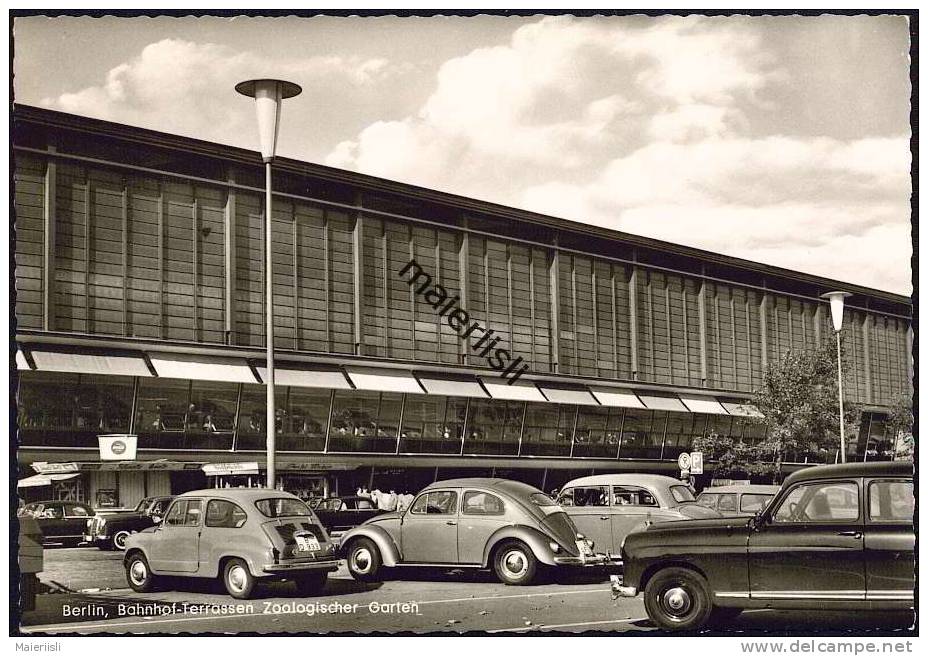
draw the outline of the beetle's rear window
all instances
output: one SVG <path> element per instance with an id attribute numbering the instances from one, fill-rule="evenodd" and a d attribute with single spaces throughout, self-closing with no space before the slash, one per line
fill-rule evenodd
<path id="1" fill-rule="evenodd" d="M 284 498 L 270 498 L 259 500 L 255 502 L 255 506 L 264 516 L 272 518 L 280 517 L 301 516 L 310 516 L 310 511 L 306 504 L 296 499 Z"/>

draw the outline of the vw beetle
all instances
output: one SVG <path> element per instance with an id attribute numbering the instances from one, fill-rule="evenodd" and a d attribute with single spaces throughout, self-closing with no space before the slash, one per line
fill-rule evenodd
<path id="1" fill-rule="evenodd" d="M 466 478 L 436 482 L 423 489 L 406 511 L 382 514 L 345 533 L 341 540 L 340 555 L 346 559 L 349 573 L 358 581 L 377 581 L 384 567 L 491 568 L 502 582 L 509 585 L 528 585 L 543 568 L 601 565 L 606 557 L 593 554 L 592 543 L 583 536 L 560 506 L 540 490 L 524 483 L 494 478 Z"/>

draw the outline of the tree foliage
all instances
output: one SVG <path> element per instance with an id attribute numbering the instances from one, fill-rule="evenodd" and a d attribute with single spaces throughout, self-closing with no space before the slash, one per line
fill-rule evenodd
<path id="1" fill-rule="evenodd" d="M 789 351 L 778 361 L 769 364 L 764 376 L 764 386 L 754 394 L 753 402 L 763 415 L 768 428 L 766 439 L 756 447 L 755 459 L 768 462 L 776 479 L 781 480 L 782 464 L 787 457 L 801 461 L 807 457 L 811 459 L 825 451 L 839 448 L 840 416 L 838 398 L 836 344 L 832 338 L 825 348 L 799 352 Z M 844 416 L 846 433 L 859 422 L 859 410 L 845 399 Z M 842 363 L 846 372 L 848 367 Z"/>
<path id="2" fill-rule="evenodd" d="M 901 393 L 894 397 L 889 414 L 885 423 L 886 434 L 893 440 L 893 451 L 895 459 L 904 460 L 914 460 L 914 419 L 911 395 Z"/>

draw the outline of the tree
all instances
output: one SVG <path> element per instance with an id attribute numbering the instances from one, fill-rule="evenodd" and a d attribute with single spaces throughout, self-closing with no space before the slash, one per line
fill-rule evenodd
<path id="1" fill-rule="evenodd" d="M 893 440 L 893 451 L 894 459 L 901 460 L 914 460 L 914 438 L 913 434 L 914 420 L 912 405 L 912 396 L 901 392 L 894 397 L 889 414 L 885 423 L 886 434 Z"/>
<path id="2" fill-rule="evenodd" d="M 721 436 L 713 431 L 707 435 L 698 437 L 693 441 L 692 451 L 704 453 L 704 459 L 715 462 L 713 476 L 719 478 L 734 478 L 736 474 L 747 473 L 750 469 L 746 461 L 751 457 L 748 449 L 740 440 L 727 436 Z"/>
<path id="3" fill-rule="evenodd" d="M 780 481 L 784 459 L 789 455 L 797 459 L 804 458 L 816 459 L 823 452 L 839 447 L 839 415 L 836 346 L 833 337 L 825 347 L 810 351 L 788 351 L 780 361 L 771 363 L 765 372 L 763 387 L 754 394 L 753 402 L 763 415 L 768 428 L 765 440 L 756 447 L 760 460 L 767 462 L 776 481 Z M 845 399 L 844 408 L 845 430 L 859 422 L 859 410 Z M 847 364 L 843 363 L 844 372 L 848 370 Z"/>

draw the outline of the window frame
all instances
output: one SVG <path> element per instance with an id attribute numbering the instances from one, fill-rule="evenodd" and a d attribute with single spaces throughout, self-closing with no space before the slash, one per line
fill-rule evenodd
<path id="1" fill-rule="evenodd" d="M 420 493 L 409 507 L 409 514 L 418 517 L 446 517 L 452 515 L 457 516 L 460 510 L 458 501 L 461 495 L 458 494 L 458 490 L 445 489 L 439 490 L 430 490 Z M 433 494 L 448 493 L 455 495 L 454 508 L 453 512 L 447 513 L 428 513 L 429 503 L 428 496 Z M 425 512 L 415 512 L 414 509 L 419 499 L 424 497 L 426 498 L 425 507 Z"/>
<path id="2" fill-rule="evenodd" d="M 764 510 L 769 504 L 775 495 L 750 492 L 741 493 L 738 503 L 739 512 L 755 513 Z M 752 511 L 744 509 L 743 502 L 746 497 L 759 497 L 765 500 L 758 509 Z"/>
<path id="3" fill-rule="evenodd" d="M 628 506 L 632 507 L 653 508 L 660 508 L 661 506 L 657 496 L 651 490 L 639 485 L 612 484 L 610 503 L 614 506 L 619 506 L 623 507 Z M 640 493 L 643 492 L 649 496 L 654 503 L 648 504 L 616 504 L 611 502 L 615 501 L 616 488 L 624 489 L 638 494 L 640 500 Z"/>
<path id="4" fill-rule="evenodd" d="M 777 526 L 807 526 L 819 524 L 839 525 L 844 524 L 859 524 L 863 522 L 863 516 L 861 512 L 861 487 L 859 479 L 825 479 L 799 482 L 792 486 L 782 495 L 782 499 L 776 508 L 771 509 L 769 516 L 770 523 Z M 835 485 L 848 484 L 854 485 L 857 493 L 857 515 L 853 518 L 819 519 L 814 519 L 786 522 L 776 520 L 776 515 L 796 489 L 807 487 L 812 487 L 837 486 Z"/>
<path id="5" fill-rule="evenodd" d="M 875 518 L 871 515 L 870 492 L 871 486 L 880 483 L 906 483 L 912 486 L 913 497 L 915 492 L 914 483 L 914 479 L 903 477 L 885 477 L 881 478 L 873 478 L 865 479 L 865 492 L 866 520 L 868 524 L 886 525 L 893 524 L 914 524 L 914 516 L 907 519 L 899 519 L 895 518 L 887 519 Z"/>
<path id="6" fill-rule="evenodd" d="M 461 496 L 461 503 L 460 514 L 465 515 L 479 517 L 505 516 L 506 510 L 505 502 L 502 498 L 495 494 L 479 490 L 466 490 Z M 475 495 L 482 494 L 494 498 L 499 502 L 500 508 L 500 512 L 467 512 L 467 499 L 469 495 Z"/>
<path id="7" fill-rule="evenodd" d="M 248 514 L 243 508 L 234 502 L 226 499 L 221 499 L 215 498 L 207 500 L 207 502 L 204 517 L 203 526 L 206 528 L 223 528 L 240 529 L 248 522 Z M 234 526 L 223 526 L 210 524 L 209 517 L 209 509 L 212 503 L 226 503 L 238 509 L 244 517 L 246 519 L 240 525 Z"/>

